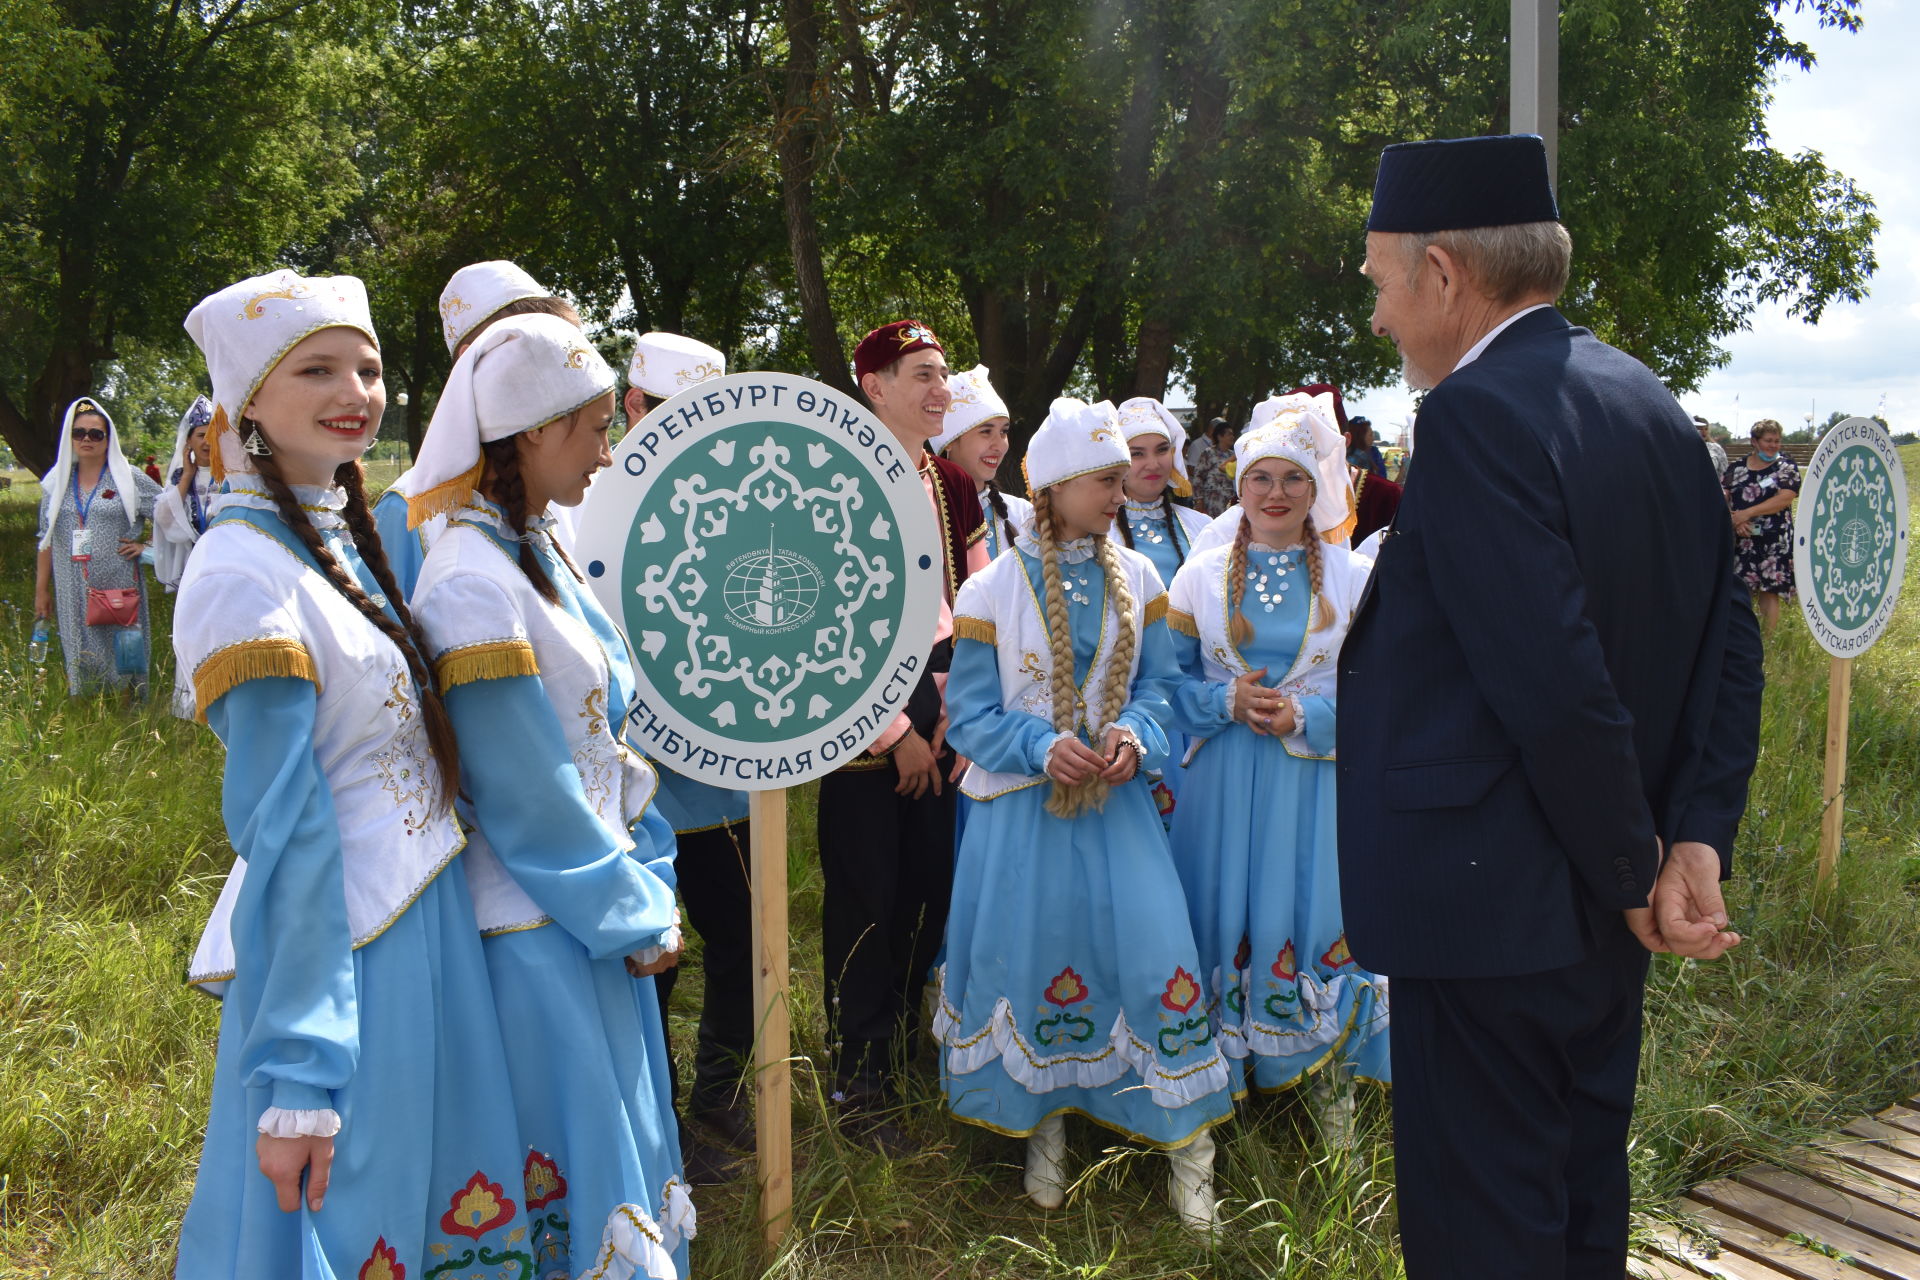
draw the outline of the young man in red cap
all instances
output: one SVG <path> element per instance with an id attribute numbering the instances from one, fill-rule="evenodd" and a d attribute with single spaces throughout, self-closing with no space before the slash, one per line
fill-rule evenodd
<path id="1" fill-rule="evenodd" d="M 886 1149 L 905 1146 L 899 1132 L 886 1119 L 897 1035 L 904 1050 L 918 1026 L 922 988 L 943 936 L 952 882 L 956 759 L 944 743 L 946 723 L 943 690 L 951 643 L 951 602 L 968 573 L 987 564 L 977 486 L 961 468 L 928 452 L 919 470 L 942 535 L 946 590 L 937 616 L 925 619 L 930 645 L 927 664 L 905 710 L 861 755 L 821 781 L 817 826 L 824 879 L 823 956 L 830 1042 L 835 1058 L 835 1100 L 848 1127 Z M 870 331 L 853 353 L 856 377 L 877 416 L 912 456 L 943 429 L 949 397 L 944 349 L 926 324 L 903 319 Z"/>

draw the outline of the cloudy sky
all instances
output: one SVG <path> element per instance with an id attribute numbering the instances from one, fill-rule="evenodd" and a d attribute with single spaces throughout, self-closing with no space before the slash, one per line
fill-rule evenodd
<path id="1" fill-rule="evenodd" d="M 1773 145 L 1790 153 L 1812 148 L 1873 198 L 1883 225 L 1875 246 L 1879 265 L 1865 303 L 1832 305 L 1814 326 L 1786 316 L 1785 307 L 1769 306 L 1755 312 L 1750 329 L 1725 341 L 1731 362 L 1708 377 L 1699 392 L 1680 397 L 1686 410 L 1733 426 L 1769 416 L 1797 429 L 1810 411 L 1823 423 L 1832 411 L 1871 415 L 1883 396 L 1893 430 L 1920 430 L 1920 151 L 1911 117 L 1913 56 L 1920 48 L 1920 0 L 1864 0 L 1860 33 L 1819 29 L 1807 15 L 1788 13 L 1783 20 L 1790 35 L 1809 44 L 1819 59 L 1813 71 L 1782 74 L 1769 115 Z M 1400 420 L 1411 410 L 1411 397 L 1403 385 L 1374 391 L 1355 403 L 1380 426 Z"/>

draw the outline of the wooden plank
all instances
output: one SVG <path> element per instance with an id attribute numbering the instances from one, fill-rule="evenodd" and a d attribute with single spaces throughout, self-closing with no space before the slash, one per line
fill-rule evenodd
<path id="1" fill-rule="evenodd" d="M 1906 1106 L 1896 1104 L 1876 1114 L 1876 1119 L 1892 1127 L 1899 1128 L 1920 1137 L 1920 1112 Z"/>
<path id="2" fill-rule="evenodd" d="M 1920 1255 L 1759 1189 L 1724 1180 L 1703 1185 L 1691 1193 L 1694 1197 L 1782 1237 L 1798 1234 L 1849 1254 L 1863 1273 L 1889 1280 L 1913 1280 L 1920 1275 Z"/>
<path id="3" fill-rule="evenodd" d="M 1628 1272 L 1629 1280 L 1699 1280 L 1703 1273 L 1682 1264 L 1658 1255 L 1636 1254 L 1629 1258 Z"/>
<path id="4" fill-rule="evenodd" d="M 1642 1255 L 1643 1259 L 1663 1261 L 1676 1268 L 1673 1272 L 1655 1274 L 1689 1277 L 1700 1275 L 1727 1280 L 1793 1280 L 1790 1273 L 1779 1271 L 1764 1263 L 1727 1250 L 1720 1250 L 1711 1256 L 1699 1243 L 1686 1238 L 1674 1228 L 1668 1227 L 1655 1231 L 1653 1238 L 1659 1255 Z"/>
<path id="5" fill-rule="evenodd" d="M 1843 1133 L 1881 1143 L 1888 1149 L 1910 1157 L 1920 1158 L 1920 1139 L 1904 1130 L 1883 1123 L 1876 1120 L 1863 1118 L 1854 1121 L 1843 1127 Z"/>
<path id="6" fill-rule="evenodd" d="M 1796 1280 L 1860 1280 L 1858 1271 L 1820 1253 L 1740 1220 L 1703 1202 L 1682 1197 L 1680 1204 L 1712 1229 L 1725 1248 L 1748 1257 L 1761 1259 Z"/>
<path id="7" fill-rule="evenodd" d="M 1806 1176 L 1760 1165 L 1735 1175 L 1741 1183 L 1762 1189 L 1778 1197 L 1863 1230 L 1913 1252 L 1916 1260 L 1916 1274 L 1920 1274 L 1920 1223 L 1895 1210 Z"/>
<path id="8" fill-rule="evenodd" d="M 1802 1167 L 1797 1170 L 1847 1191 L 1895 1209 L 1912 1218 L 1920 1219 L 1920 1191 L 1902 1182 L 1850 1164 L 1821 1152 L 1808 1152 Z"/>
<path id="9" fill-rule="evenodd" d="M 1850 1166 L 1860 1168 L 1878 1176 L 1911 1187 L 1920 1188 L 1920 1158 L 1900 1154 L 1876 1143 L 1864 1141 L 1831 1145 L 1823 1149 Z"/>

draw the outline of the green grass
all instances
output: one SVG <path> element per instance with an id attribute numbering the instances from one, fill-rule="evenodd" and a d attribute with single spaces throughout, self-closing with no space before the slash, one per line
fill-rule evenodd
<path id="1" fill-rule="evenodd" d="M 173 1230 L 189 1195 L 210 1078 L 218 1007 L 178 981 L 230 856 L 216 811 L 222 752 L 207 731 L 120 697 L 68 699 L 56 665 L 28 666 L 33 485 L 27 481 L 0 497 L 0 816 L 0 1002 L 0 1276 L 153 1278 L 170 1274 Z M 1795 1147 L 1823 1130 L 1911 1093 L 1920 1080 L 1920 784 L 1920 585 L 1911 587 L 1890 635 L 1856 666 L 1847 833 L 1837 892 L 1823 911 L 1814 907 L 1827 663 L 1791 616 L 1769 648 L 1764 749 L 1729 899 L 1746 944 L 1722 964 L 1657 960 L 1648 990 L 1649 1030 L 1632 1158 L 1639 1224 L 1658 1226 L 1675 1191 L 1757 1160 L 1792 1160 Z M 1222 1131 L 1219 1181 L 1232 1227 L 1210 1248 L 1179 1231 L 1164 1203 L 1165 1162 L 1077 1123 L 1069 1127 L 1081 1182 L 1063 1211 L 1038 1211 L 1019 1195 L 1019 1144 L 946 1120 L 931 1083 L 917 1083 L 903 1123 L 923 1149 L 896 1163 L 846 1147 L 822 1121 L 819 895 L 811 789 L 798 793 L 790 813 L 796 1073 L 795 1227 L 781 1257 L 761 1260 L 751 1184 L 701 1193 L 696 1275 L 794 1280 L 1238 1280 L 1242 1277 L 1396 1277 L 1386 1097 L 1363 1096 L 1361 1146 L 1349 1157 L 1328 1156 L 1296 1099 L 1256 1101 Z M 691 1047 L 697 953 L 675 1014 L 677 1044 Z M 155 688 L 168 687 L 171 657 L 156 643 Z M 165 635 L 171 599 L 155 592 L 156 635 Z M 1908 473 L 1920 478 L 1920 448 L 1907 448 Z"/>

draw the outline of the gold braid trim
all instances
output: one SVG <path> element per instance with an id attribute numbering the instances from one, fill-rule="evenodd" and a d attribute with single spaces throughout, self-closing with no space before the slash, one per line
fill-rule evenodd
<path id="1" fill-rule="evenodd" d="M 966 539 L 966 545 L 970 547 L 986 536 L 988 528 L 991 523 L 991 520 L 983 520 Z"/>
<path id="2" fill-rule="evenodd" d="M 279 677 L 302 679 L 314 684 L 317 694 L 321 687 L 313 660 L 301 641 L 288 637 L 261 637 L 231 644 L 212 653 L 195 668 L 192 678 L 196 700 L 195 719 L 204 724 L 208 709 L 223 695 L 242 683 L 260 678 Z"/>
<path id="3" fill-rule="evenodd" d="M 537 660 L 530 642 L 522 638 L 483 642 L 450 649 L 434 662 L 435 679 L 442 691 L 476 681 L 540 675 Z"/>
<path id="4" fill-rule="evenodd" d="M 992 621 L 964 615 L 954 615 L 953 620 L 953 638 L 973 640 L 990 645 L 997 644 L 997 625 Z"/>
<path id="5" fill-rule="evenodd" d="M 1167 593 L 1162 592 L 1147 603 L 1143 613 L 1143 627 L 1150 626 L 1164 618 L 1169 617 L 1170 611 Z"/>
<path id="6" fill-rule="evenodd" d="M 477 486 L 483 474 L 484 462 L 483 456 L 469 470 L 418 495 L 405 495 L 408 512 L 408 529 L 416 529 L 436 515 L 451 513 L 464 505 Z"/>

